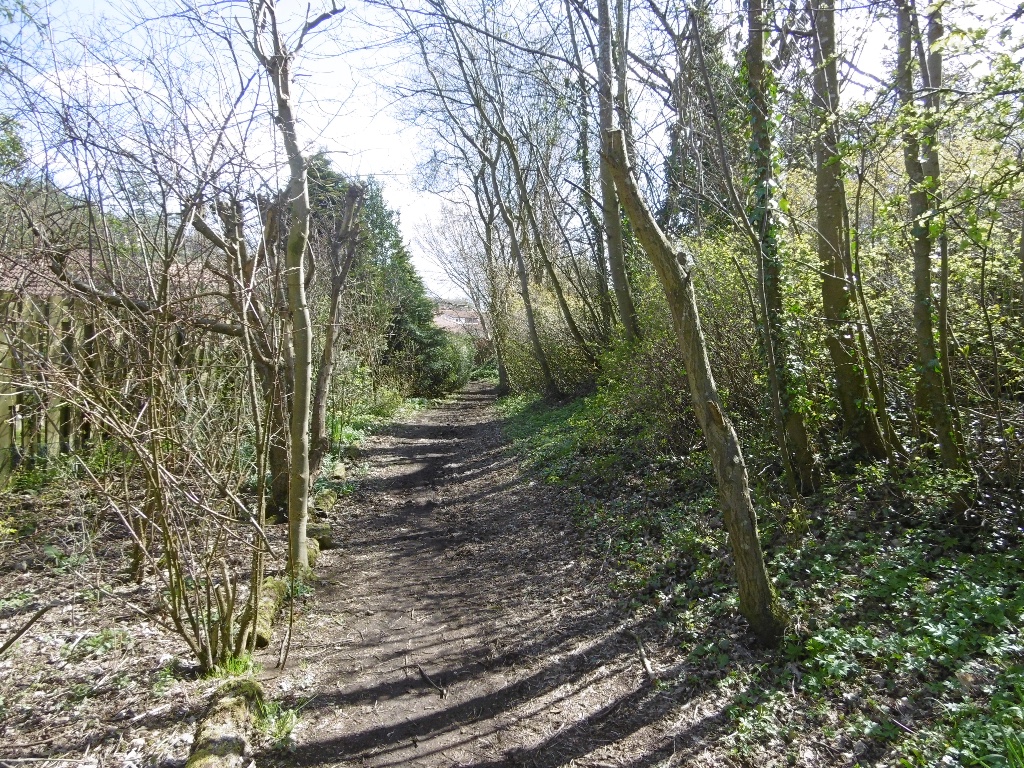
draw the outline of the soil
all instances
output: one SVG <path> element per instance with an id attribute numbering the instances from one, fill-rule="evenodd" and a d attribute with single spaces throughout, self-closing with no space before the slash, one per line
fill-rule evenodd
<path id="1" fill-rule="evenodd" d="M 204 714 L 209 695 L 222 681 L 199 678 L 183 641 L 152 618 L 159 613 L 159 598 L 153 584 L 126 579 L 129 547 L 122 528 L 80 482 L 67 477 L 42 489 L 0 494 L 0 523 L 6 528 L 0 539 L 0 645 L 25 625 L 41 606 L 53 605 L 0 659 L 0 766 L 117 766 L 121 768 L 183 764 L 192 743 L 196 720 Z"/>
<path id="2" fill-rule="evenodd" d="M 284 744 L 264 739 L 255 758 L 259 766 L 647 766 L 736 764 L 726 748 L 732 726 L 725 714 L 731 692 L 721 689 L 721 672 L 686 667 L 677 643 L 610 596 L 607 546 L 578 531 L 565 498 L 522 473 L 501 431 L 492 391 L 478 383 L 446 403 L 404 418 L 364 442 L 360 459 L 363 475 L 326 515 L 338 547 L 322 552 L 312 592 L 281 620 L 271 646 L 259 654 L 260 678 L 271 698 L 299 713 L 299 723 Z M 183 642 L 146 617 L 158 609 L 156 592 L 124 580 L 126 540 L 87 498 L 46 498 L 38 492 L 0 496 L 6 520 L 21 520 L 26 509 L 39 518 L 39 530 L 64 531 L 56 549 L 53 534 L 25 534 L 0 547 L 0 642 L 48 601 L 61 601 L 0 659 L 0 765 L 178 766 L 187 758 L 196 723 L 219 682 L 191 674 Z M 715 626 L 714 637 L 732 636 L 732 658 L 751 663 L 737 627 Z M 278 667 L 289 618 L 292 625 L 286 665 Z M 825 756 L 808 753 L 799 764 L 823 765 Z"/>
<path id="3" fill-rule="evenodd" d="M 497 422 L 492 392 L 477 384 L 450 402 L 407 419 L 368 441 L 363 450 L 370 469 L 355 498 L 340 502 L 334 527 L 342 547 L 325 552 L 317 570 L 324 583 L 297 622 L 285 672 L 273 668 L 279 653 L 274 644 L 263 660 L 266 688 L 305 703 L 290 753 L 269 759 L 281 766 L 649 766 L 682 759 L 688 737 L 663 719 L 676 704 L 652 687 L 639 652 L 642 628 L 633 629 L 608 595 L 604 564 L 572 526 L 571 511 L 551 490 L 520 475 Z"/>

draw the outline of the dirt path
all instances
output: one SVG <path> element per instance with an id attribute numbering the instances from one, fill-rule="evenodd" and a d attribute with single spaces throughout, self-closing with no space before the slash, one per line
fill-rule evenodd
<path id="1" fill-rule="evenodd" d="M 276 642 L 263 660 L 265 681 L 275 695 L 313 700 L 304 707 L 294 752 L 275 758 L 279 765 L 453 766 L 617 766 L 666 765 L 676 749 L 664 719 L 672 704 L 648 684 L 635 643 L 605 597 L 601 563 L 582 556 L 584 549 L 558 496 L 520 476 L 498 427 L 491 391 L 473 385 L 455 401 L 414 416 L 368 441 L 365 452 L 371 471 L 354 498 L 339 503 L 334 522 L 342 547 L 325 553 L 318 571 L 322 582 L 297 624 L 287 670 L 274 670 Z"/>

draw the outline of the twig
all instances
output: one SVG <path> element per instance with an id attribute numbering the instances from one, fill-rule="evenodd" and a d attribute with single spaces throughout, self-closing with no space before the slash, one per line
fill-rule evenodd
<path id="1" fill-rule="evenodd" d="M 277 667 L 284 670 L 287 660 L 288 652 L 290 648 L 292 624 L 289 621 L 289 625 L 286 629 L 285 635 L 280 650 Z"/>
<path id="2" fill-rule="evenodd" d="M 645 672 L 649 681 L 653 684 L 658 682 L 658 678 L 647 655 L 645 648 L 639 636 L 635 633 L 631 631 L 626 632 L 636 641 L 641 661 Z"/>
<path id="3" fill-rule="evenodd" d="M 890 718 L 891 722 L 907 733 L 911 735 L 916 735 L 916 731 L 905 725 L 899 721 L 894 718 Z"/>
<path id="4" fill-rule="evenodd" d="M 53 737 L 33 742 L 14 744 L 8 744 L 7 747 L 11 749 L 24 749 L 51 743 L 59 737 L 57 736 L 51 736 Z"/>
<path id="5" fill-rule="evenodd" d="M 0 647 L 0 656 L 6 651 L 42 617 L 48 611 L 62 604 L 62 601 L 53 601 L 41 607 L 29 620 L 29 621 L 18 630 Z"/>
<path id="6" fill-rule="evenodd" d="M 423 680 L 437 691 L 442 699 L 446 698 L 447 694 L 447 690 L 436 683 L 428 676 L 420 665 L 416 664 L 415 666 Z"/>

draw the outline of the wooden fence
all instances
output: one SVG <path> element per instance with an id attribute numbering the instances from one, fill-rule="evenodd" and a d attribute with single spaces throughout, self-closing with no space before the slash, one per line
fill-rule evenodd
<path id="1" fill-rule="evenodd" d="M 0 487 L 5 486 L 15 469 L 26 463 L 30 465 L 79 448 L 88 440 L 88 427 L 70 404 L 58 401 L 49 378 L 59 369 L 65 382 L 68 374 L 74 376 L 74 353 L 86 324 L 71 299 L 58 296 L 41 297 L 6 293 L 0 295 L 0 315 L 3 319 L 3 331 L 0 335 Z"/>

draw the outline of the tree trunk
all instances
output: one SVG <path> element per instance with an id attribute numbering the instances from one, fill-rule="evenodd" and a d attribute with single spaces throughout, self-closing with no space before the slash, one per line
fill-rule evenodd
<path id="1" fill-rule="evenodd" d="M 776 644 L 789 621 L 768 578 L 758 535 L 756 517 L 750 496 L 748 476 L 739 440 L 731 423 L 724 412 L 710 365 L 692 283 L 692 260 L 684 251 L 675 252 L 640 195 L 630 168 L 622 131 L 608 131 L 608 142 L 613 154 L 609 158 L 620 198 L 639 241 L 653 263 L 666 296 L 687 375 L 693 406 L 713 462 L 722 510 L 736 566 L 741 612 L 748 620 L 755 635 L 765 644 Z"/>
<path id="2" fill-rule="evenodd" d="M 340 304 L 341 286 L 332 286 L 328 319 L 324 329 L 323 348 L 315 384 L 311 410 L 309 471 L 311 480 L 315 480 L 325 456 L 330 448 L 330 439 L 327 433 L 327 404 L 331 378 L 333 374 L 334 350 L 337 340 L 337 328 L 340 322 Z"/>
<path id="3" fill-rule="evenodd" d="M 615 0 L 615 22 L 612 39 L 612 63 L 615 75 L 615 109 L 618 119 L 618 124 L 623 132 L 627 150 L 631 156 L 635 153 L 635 145 L 628 99 L 628 67 L 627 62 L 628 40 L 628 29 L 624 0 Z"/>
<path id="4" fill-rule="evenodd" d="M 928 180 L 921 160 L 921 148 L 915 127 L 908 124 L 903 129 L 904 163 L 910 183 L 909 206 L 914 264 L 914 305 L 913 312 L 918 364 L 918 384 L 921 403 L 926 411 L 937 441 L 943 466 L 947 468 L 962 468 L 966 464 L 959 436 L 944 392 L 943 367 L 949 362 L 940 358 L 936 347 L 932 314 L 935 307 L 932 291 L 932 246 L 931 226 L 934 213 L 929 204 L 928 187 L 932 182 Z M 897 54 L 896 87 L 907 121 L 916 114 L 913 89 L 913 38 L 911 9 L 908 0 L 897 0 Z"/>
<path id="5" fill-rule="evenodd" d="M 610 150 L 607 129 L 614 125 L 614 104 L 612 90 L 613 77 L 612 64 L 612 36 L 609 0 L 598 0 L 599 32 L 598 80 L 599 86 L 599 120 L 602 127 L 601 140 L 602 163 L 600 167 L 603 221 L 606 237 L 606 247 L 616 302 L 626 341 L 633 342 L 639 338 L 639 325 L 625 267 L 624 245 L 621 221 L 613 174 L 610 164 Z"/>
<path id="6" fill-rule="evenodd" d="M 873 458 L 885 459 L 891 452 L 882 435 L 878 420 L 870 407 L 865 365 L 858 348 L 855 323 L 859 316 L 853 303 L 854 279 L 847 226 L 848 214 L 843 169 L 839 151 L 837 122 L 839 101 L 834 22 L 834 0 L 819 0 L 812 8 L 814 72 L 814 104 L 819 120 L 816 154 L 817 247 L 823 277 L 822 296 L 827 335 L 826 343 L 833 365 L 837 396 L 847 433 L 862 452 Z"/>
<path id="7" fill-rule="evenodd" d="M 596 214 L 592 195 L 593 183 L 593 172 L 590 150 L 590 90 L 580 54 L 575 28 L 571 0 L 565 0 L 569 32 L 575 63 L 578 69 L 577 84 L 580 102 L 580 132 L 578 144 L 578 151 L 581 167 L 581 204 L 584 208 L 593 237 L 598 297 L 601 319 L 602 336 L 606 340 L 610 335 L 613 317 L 607 262 L 605 257 L 604 234 L 599 217 Z"/>
<path id="8" fill-rule="evenodd" d="M 485 235 L 484 240 L 485 276 L 488 283 L 488 290 L 490 295 L 491 335 L 494 348 L 498 377 L 498 383 L 497 392 L 503 395 L 509 393 L 511 389 L 504 353 L 505 344 L 504 319 L 500 317 L 501 311 L 498 304 L 499 300 L 499 287 L 495 275 L 495 268 L 493 251 L 494 235 L 493 208 L 490 215 L 484 218 Z M 483 209 L 482 202 L 477 198 L 478 208 L 482 215 Z"/>
<path id="9" fill-rule="evenodd" d="M 269 431 L 268 466 L 270 477 L 270 499 L 267 506 L 269 514 L 275 516 L 287 514 L 289 499 L 289 473 L 288 448 L 285 437 L 286 431 L 286 418 L 282 382 L 277 380 L 278 372 L 274 367 L 258 361 L 255 366 L 261 389 L 267 405 L 270 418 L 266 427 Z"/>
<path id="10" fill-rule="evenodd" d="M 490 173 L 496 201 L 504 222 L 509 232 L 509 241 L 516 267 L 529 335 L 536 359 L 541 370 L 545 392 L 550 397 L 559 397 L 561 393 L 554 379 L 536 327 L 535 317 L 529 290 L 529 278 L 514 221 L 500 192 L 497 180 L 496 163 L 490 166 Z"/>
<path id="11" fill-rule="evenodd" d="M 930 178 L 929 193 L 931 210 L 936 213 L 942 209 L 942 185 L 938 141 L 938 127 L 942 105 L 943 69 L 943 50 L 940 42 L 944 32 L 941 2 L 933 2 L 927 11 L 927 53 L 921 42 L 921 35 L 916 25 L 917 13 L 912 9 L 914 28 L 926 92 L 927 117 L 923 133 L 923 166 L 926 177 Z M 949 342 L 948 300 L 949 271 L 948 236 L 945 213 L 939 213 L 933 220 L 932 230 L 938 224 L 939 272 L 939 294 L 937 312 L 938 351 L 940 360 L 944 394 L 961 456 L 966 456 L 960 419 L 952 378 L 952 359 Z"/>
<path id="12" fill-rule="evenodd" d="M 288 459 L 288 447 L 285 441 L 286 430 L 282 429 L 284 425 L 280 419 L 275 417 L 270 424 L 272 429 L 282 428 L 272 435 L 268 454 L 268 466 L 271 477 L 268 510 L 273 516 L 283 520 L 283 516 L 287 516 L 289 500 L 289 481 L 290 467 Z"/>
<path id="13" fill-rule="evenodd" d="M 311 413 L 310 444 L 310 477 L 315 479 L 330 445 L 326 422 L 327 412 L 327 403 L 333 371 L 334 353 L 341 317 L 341 298 L 356 252 L 358 226 L 356 222 L 364 191 L 361 186 L 354 185 L 349 188 L 343 208 L 337 220 L 331 244 L 331 292 L 327 323 L 324 331 L 323 350 L 317 375 Z"/>
<path id="14" fill-rule="evenodd" d="M 1019 282 L 1018 293 L 1020 300 L 1017 312 L 1018 319 L 1024 320 L 1024 202 L 1021 203 L 1021 223 L 1017 257 L 1018 261 Z"/>
<path id="15" fill-rule="evenodd" d="M 290 60 L 275 33 L 275 53 L 268 66 L 276 97 L 277 122 L 284 142 L 289 168 L 288 203 L 290 219 L 285 256 L 285 275 L 287 287 L 288 311 L 291 323 L 292 368 L 293 372 L 289 426 L 290 459 L 289 488 L 289 549 L 291 568 L 299 574 L 309 569 L 306 531 L 308 516 L 310 477 L 309 433 L 311 414 L 312 358 L 311 318 L 306 293 L 306 277 L 305 260 L 309 229 L 310 207 L 305 160 L 297 139 L 296 124 L 290 97 Z"/>
<path id="16" fill-rule="evenodd" d="M 759 285 L 765 329 L 762 336 L 766 353 L 773 409 L 775 413 L 777 440 L 794 489 L 802 495 L 815 492 L 818 482 L 818 473 L 803 417 L 795 402 L 796 382 L 789 365 L 790 347 L 788 335 L 783 327 L 782 294 L 782 262 L 778 247 L 777 226 L 773 213 L 772 198 L 775 185 L 768 96 L 768 73 L 764 60 L 764 11 L 761 0 L 748 0 L 748 42 L 746 58 L 754 173 L 754 202 L 750 214 L 751 225 L 757 236 Z"/>

